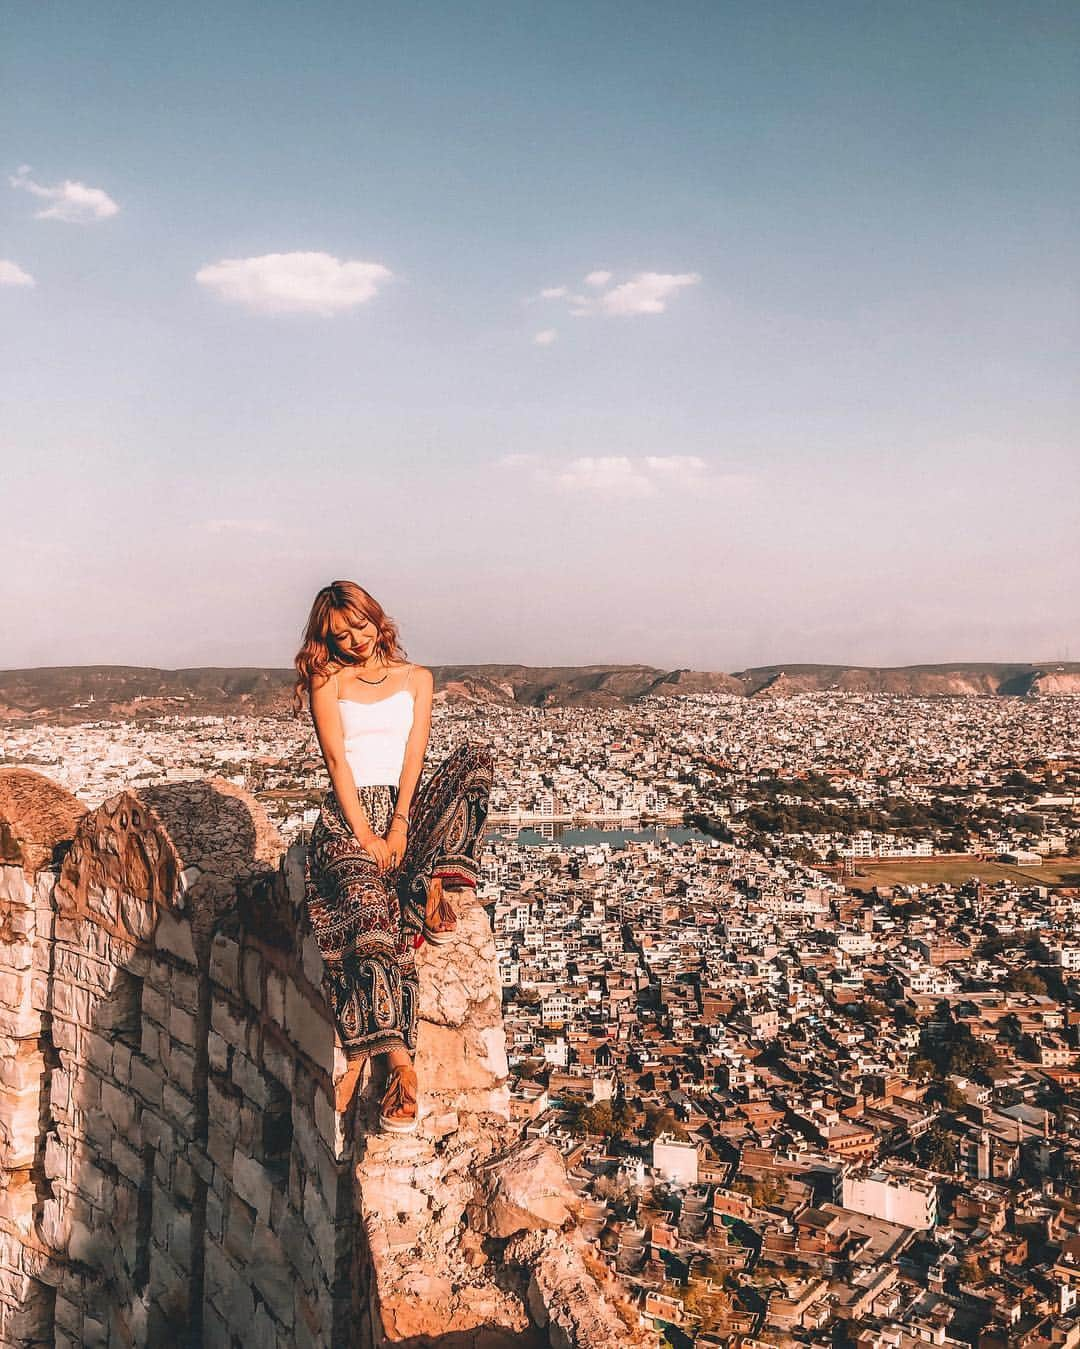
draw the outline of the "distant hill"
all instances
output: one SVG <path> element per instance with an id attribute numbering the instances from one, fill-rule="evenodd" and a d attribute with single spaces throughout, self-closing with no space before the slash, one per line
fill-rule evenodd
<path id="1" fill-rule="evenodd" d="M 532 667 L 514 664 L 432 666 L 439 702 L 596 707 L 626 705 L 646 695 L 671 696 L 710 691 L 771 699 L 801 692 L 835 690 L 921 696 L 1080 694 L 1080 662 L 1039 664 L 965 663 L 884 668 L 822 665 L 764 666 L 732 673 L 661 669 L 645 665 L 601 665 L 566 667 Z M 79 666 L 0 671 L 0 721 L 58 721 L 70 723 L 90 719 L 141 719 L 166 715 L 280 714 L 289 711 L 293 673 L 290 669 L 208 667 L 173 670 L 125 666 Z"/>

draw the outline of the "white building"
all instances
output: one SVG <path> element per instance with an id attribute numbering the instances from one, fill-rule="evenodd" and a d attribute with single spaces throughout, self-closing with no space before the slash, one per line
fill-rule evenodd
<path id="1" fill-rule="evenodd" d="M 895 1173 L 874 1169 L 844 1173 L 842 1180 L 842 1195 L 840 1202 L 844 1208 L 916 1229 L 927 1229 L 934 1226 L 937 1220 L 937 1186 L 929 1177 L 915 1174 Z"/>
<path id="2" fill-rule="evenodd" d="M 677 1140 L 668 1135 L 662 1135 L 653 1141 L 652 1158 L 652 1168 L 665 1179 L 682 1184 L 696 1184 L 698 1179 L 699 1152 L 697 1144 Z"/>

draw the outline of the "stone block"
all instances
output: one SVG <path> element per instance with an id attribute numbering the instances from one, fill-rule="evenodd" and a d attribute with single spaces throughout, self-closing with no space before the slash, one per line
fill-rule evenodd
<path id="1" fill-rule="evenodd" d="M 294 1276 L 281 1243 L 267 1224 L 257 1221 L 252 1244 L 253 1281 L 278 1321 L 287 1329 L 292 1327 L 295 1317 L 293 1292 Z"/>
<path id="2" fill-rule="evenodd" d="M 216 1031 L 210 1030 L 208 1034 L 208 1054 L 210 1067 L 215 1071 L 221 1073 L 228 1073 L 231 1045 Z"/>
<path id="3" fill-rule="evenodd" d="M 130 1069 L 133 1052 L 131 1046 L 120 1040 L 115 1040 L 113 1044 L 113 1059 L 112 1076 L 118 1084 L 128 1084 L 130 1080 Z"/>
<path id="4" fill-rule="evenodd" d="M 180 1007 L 173 1007 L 169 1014 L 168 1025 L 169 1033 L 173 1040 L 187 1047 L 194 1047 L 196 1039 L 196 1020 L 194 1016 Z"/>
<path id="5" fill-rule="evenodd" d="M 140 1115 L 143 1142 L 152 1143 L 156 1148 L 171 1154 L 177 1146 L 174 1130 L 160 1115 L 145 1106 Z"/>
<path id="6" fill-rule="evenodd" d="M 196 974 L 173 966 L 171 973 L 170 984 L 172 1004 L 180 1006 L 194 1014 L 198 1012 L 199 990 L 199 981 Z"/>
<path id="7" fill-rule="evenodd" d="M 102 1107 L 120 1133 L 127 1134 L 134 1124 L 135 1114 L 135 1102 L 128 1092 L 117 1087 L 107 1080 L 101 1083 L 101 1101 Z"/>
<path id="8" fill-rule="evenodd" d="M 285 979 L 283 974 L 271 965 L 266 967 L 266 1009 L 270 1017 L 282 1027 L 285 1023 Z"/>
<path id="9" fill-rule="evenodd" d="M 206 1231 L 209 1237 L 215 1242 L 220 1242 L 222 1238 L 224 1229 L 224 1206 L 219 1196 L 212 1189 L 207 1192 L 206 1213 Z"/>
<path id="10" fill-rule="evenodd" d="M 290 1038 L 312 1061 L 322 1067 L 330 1075 L 333 1070 L 333 1056 L 335 1032 L 329 1010 L 322 1007 L 316 1008 L 310 1000 L 297 986 L 294 980 L 288 978 L 285 985 L 285 1025 Z"/>
<path id="11" fill-rule="evenodd" d="M 169 1003 L 166 995 L 147 981 L 143 986 L 142 1001 L 142 1010 L 144 1018 L 149 1017 L 161 1025 L 167 1025 Z"/>
<path id="12" fill-rule="evenodd" d="M 167 1066 L 170 1077 L 180 1091 L 188 1096 L 194 1096 L 194 1080 L 195 1060 L 194 1055 L 181 1045 L 172 1042 L 169 1050 Z"/>
<path id="13" fill-rule="evenodd" d="M 182 1134 L 190 1135 L 194 1127 L 195 1117 L 195 1107 L 193 1101 L 169 1084 L 165 1084 L 162 1093 L 162 1108 L 165 1114 L 177 1127 Z"/>
<path id="14" fill-rule="evenodd" d="M 418 1030 L 415 1064 L 421 1089 L 425 1095 L 437 1095 L 440 1099 L 470 1092 L 485 1091 L 504 1085 L 508 1072 L 504 1034 L 501 1027 L 475 1031 L 470 1027 L 459 1029 L 421 1021 Z"/>
<path id="15" fill-rule="evenodd" d="M 141 1056 L 133 1056 L 131 1068 L 131 1086 L 147 1104 L 156 1107 L 162 1107 L 164 1083 L 158 1068 Z"/>
<path id="16" fill-rule="evenodd" d="M 262 968 L 262 959 L 258 952 L 254 950 L 248 949 L 242 952 L 242 992 L 245 1000 L 257 1009 L 262 1009 L 262 990 L 261 986 Z"/>
<path id="17" fill-rule="evenodd" d="M 112 1146 L 109 1150 L 109 1158 L 121 1176 L 125 1176 L 135 1187 L 143 1183 L 143 1160 L 137 1151 L 122 1139 L 112 1139 Z"/>
<path id="18" fill-rule="evenodd" d="M 266 1081 L 261 1071 L 246 1055 L 238 1050 L 234 1053 L 230 1071 L 230 1079 L 255 1106 L 263 1108 L 268 1104 L 269 1094 Z"/>
<path id="19" fill-rule="evenodd" d="M 88 1313 L 84 1318 L 82 1332 L 82 1344 L 85 1349 L 103 1349 L 108 1343 L 108 1334 L 106 1325 Z"/>
<path id="20" fill-rule="evenodd" d="M 233 1259 L 246 1266 L 251 1259 L 252 1243 L 256 1218 L 255 1210 L 235 1194 L 230 1195 L 226 1205 L 226 1224 L 224 1244 L 225 1250 Z"/>
<path id="21" fill-rule="evenodd" d="M 190 921 L 185 918 L 178 918 L 169 911 L 161 908 L 154 932 L 154 945 L 157 950 L 166 952 L 194 968 L 197 964 L 197 960 Z"/>
<path id="22" fill-rule="evenodd" d="M 208 1127 L 207 1150 L 210 1159 L 217 1170 L 228 1176 L 230 1172 L 234 1150 L 234 1140 L 232 1134 L 211 1118 Z"/>
<path id="23" fill-rule="evenodd" d="M 167 1248 L 170 1256 L 183 1271 L 191 1271 L 191 1214 L 184 1209 L 177 1207 L 170 1216 L 168 1230 L 168 1239 Z"/>
<path id="24" fill-rule="evenodd" d="M 68 1173 L 69 1157 L 68 1149 L 63 1145 L 55 1132 L 51 1131 L 46 1136 L 44 1156 L 44 1167 L 46 1177 L 50 1179 L 66 1179 Z"/>
<path id="25" fill-rule="evenodd" d="M 289 1044 L 283 1038 L 281 1043 L 275 1034 L 267 1034 L 264 1038 L 262 1048 L 262 1062 L 264 1071 L 292 1094 L 294 1087 L 296 1064 L 294 1052 Z"/>
<path id="26" fill-rule="evenodd" d="M 278 1235 L 288 1260 L 303 1285 L 310 1288 L 314 1286 L 315 1276 L 315 1247 L 312 1239 L 299 1215 L 290 1208 L 286 1208 L 274 1228 Z"/>
<path id="27" fill-rule="evenodd" d="M 67 1246 L 68 1256 L 106 1274 L 110 1271 L 112 1264 L 113 1245 L 110 1234 L 107 1229 L 91 1230 L 82 1220 L 72 1220 L 70 1227 Z"/>
<path id="28" fill-rule="evenodd" d="M 234 996 L 241 996 L 240 973 L 240 948 L 236 940 L 224 933 L 219 932 L 214 936 L 210 953 L 210 976 L 213 981 Z"/>
<path id="29" fill-rule="evenodd" d="M 236 1010 L 229 1001 L 215 993 L 212 998 L 211 1009 L 211 1028 L 215 1031 L 229 1044 L 246 1051 L 246 1040 L 247 1022 L 245 1017 Z"/>
<path id="30" fill-rule="evenodd" d="M 319 1135 L 336 1161 L 345 1161 L 352 1143 L 346 1128 L 347 1116 L 336 1112 L 333 1102 L 321 1087 L 316 1087 L 314 1095 L 314 1119 Z"/>
<path id="31" fill-rule="evenodd" d="M 88 1161 L 82 1160 L 72 1174 L 73 1187 L 84 1197 L 97 1208 L 109 1207 L 112 1185 L 101 1170 Z"/>
<path id="32" fill-rule="evenodd" d="M 232 1174 L 234 1189 L 241 1199 L 255 1210 L 261 1220 L 265 1223 L 269 1221 L 273 1186 L 265 1168 L 259 1163 L 238 1149 L 234 1152 Z"/>
<path id="33" fill-rule="evenodd" d="M 313 988 L 320 989 L 325 972 L 325 963 L 313 934 L 307 933 L 304 937 L 302 945 L 302 967 L 305 976 Z"/>
<path id="34" fill-rule="evenodd" d="M 140 1033 L 140 1052 L 145 1059 L 155 1063 L 159 1061 L 163 1042 L 167 1041 L 167 1032 L 163 1031 L 154 1021 L 147 1019 L 141 1022 Z"/>
<path id="35" fill-rule="evenodd" d="M 111 1077 L 113 1068 L 114 1045 L 112 1040 L 92 1030 L 87 1030 L 83 1037 L 83 1044 L 85 1060 L 89 1065 L 106 1077 Z"/>
<path id="36" fill-rule="evenodd" d="M 191 1205 L 194 1199 L 196 1176 L 190 1164 L 182 1157 L 175 1157 L 173 1165 L 174 1169 L 173 1184 L 174 1193 L 186 1204 Z"/>

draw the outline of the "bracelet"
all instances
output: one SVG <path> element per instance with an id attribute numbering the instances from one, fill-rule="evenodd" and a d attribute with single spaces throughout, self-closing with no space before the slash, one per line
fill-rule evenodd
<path id="1" fill-rule="evenodd" d="M 401 819 L 405 824 L 407 831 L 409 827 L 409 821 L 407 816 L 400 812 L 395 812 L 392 814 L 391 819 Z"/>

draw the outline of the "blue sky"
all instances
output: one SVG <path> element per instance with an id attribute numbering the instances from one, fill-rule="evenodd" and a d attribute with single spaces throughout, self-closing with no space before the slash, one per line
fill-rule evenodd
<path id="1" fill-rule="evenodd" d="M 7 159 L 0 182 L 0 442 L 6 466 L 3 666 L 97 663 L 289 665 L 315 589 L 340 576 L 365 584 L 398 619 L 411 657 L 421 661 L 640 662 L 721 670 L 768 663 L 1080 658 L 1077 546 L 1077 154 L 1080 12 L 1066 3 L 693 3 L 273 4 L 36 5 L 9 12 L 0 60 Z"/>

